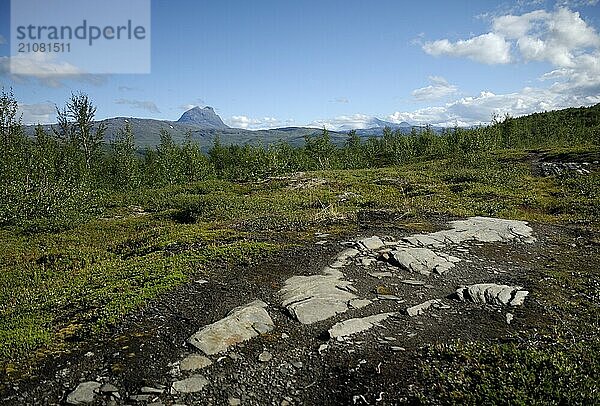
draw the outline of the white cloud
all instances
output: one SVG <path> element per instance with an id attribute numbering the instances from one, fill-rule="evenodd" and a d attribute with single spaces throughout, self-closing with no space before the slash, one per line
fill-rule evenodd
<path id="1" fill-rule="evenodd" d="M 594 49 L 600 47 L 600 37 L 594 28 L 590 26 L 583 20 L 578 12 L 561 7 L 552 12 L 538 10 L 520 15 L 509 14 L 493 18 L 491 32 L 477 36 L 467 40 L 460 40 L 454 43 L 446 39 L 425 43 L 422 47 L 424 51 L 434 56 L 445 55 L 457 57 L 465 57 L 485 63 L 492 64 L 501 64 L 516 61 L 511 54 L 512 44 L 524 61 L 546 61 L 560 67 L 574 67 L 576 57 L 590 49 Z"/>
<path id="2" fill-rule="evenodd" d="M 600 37 L 593 27 L 589 26 L 581 17 L 579 13 L 565 8 L 560 8 L 552 13 L 540 11 L 525 14 L 521 16 L 505 16 L 496 18 L 493 25 L 495 29 L 504 30 L 508 35 L 511 26 L 510 22 L 520 29 L 510 32 L 511 38 L 515 40 L 521 56 L 527 61 L 547 61 L 558 67 L 571 67 L 575 65 L 575 59 L 586 51 L 600 46 Z"/>
<path id="3" fill-rule="evenodd" d="M 596 6 L 599 2 L 599 0 L 561 0 L 557 2 L 557 5 L 565 7 L 573 7 L 592 6 Z"/>
<path id="4" fill-rule="evenodd" d="M 145 110 L 151 113 L 160 113 L 160 111 L 154 102 L 150 101 L 137 100 L 125 99 L 121 98 L 121 99 L 114 100 L 116 104 L 129 105 L 135 108 Z"/>
<path id="5" fill-rule="evenodd" d="M 445 78 L 437 76 L 430 76 L 429 79 L 432 84 L 422 88 L 416 89 L 412 92 L 413 97 L 418 100 L 432 100 L 439 99 L 457 92 L 457 87 L 448 83 Z"/>
<path id="6" fill-rule="evenodd" d="M 462 56 L 488 63 L 522 62 L 539 61 L 550 63 L 554 69 L 540 77 L 541 83 L 549 83 L 547 88 L 527 87 L 517 92 L 505 94 L 497 94 L 487 91 L 482 92 L 477 96 L 462 98 L 441 106 L 426 108 L 410 112 L 396 112 L 388 117 L 393 122 L 407 121 L 421 124 L 428 123 L 438 125 L 470 125 L 490 122 L 492 114 L 508 113 L 514 116 L 528 114 L 532 112 L 578 106 L 591 105 L 600 102 L 600 37 L 595 29 L 582 19 L 579 13 L 560 6 L 552 11 L 538 10 L 518 15 L 508 14 L 492 18 L 492 31 L 469 40 L 452 43 L 446 39 L 427 43 L 423 47 L 424 51 L 434 55 Z M 481 50 L 483 43 L 488 42 L 493 45 L 489 38 L 502 39 L 506 45 L 502 52 L 484 54 Z M 512 48 L 514 55 L 509 54 Z"/>
<path id="7" fill-rule="evenodd" d="M 464 97 L 441 106 L 429 107 L 409 112 L 396 112 L 390 115 L 387 119 L 392 122 L 397 123 L 405 121 L 415 124 L 429 124 L 443 126 L 452 126 L 456 124 L 463 126 L 485 124 L 490 122 L 494 114 L 503 115 L 507 113 L 513 116 L 519 116 L 537 112 L 564 108 L 574 106 L 592 105 L 600 102 L 600 92 L 595 95 L 566 93 L 560 88 L 554 86 L 548 89 L 544 89 L 527 87 L 518 92 L 505 94 L 497 94 L 487 91 L 481 92 L 478 96 Z"/>
<path id="8" fill-rule="evenodd" d="M 0 45 L 6 44 L 7 42 L 5 37 L 1 35 L 0 36 Z"/>
<path id="9" fill-rule="evenodd" d="M 58 88 L 64 86 L 64 81 L 69 80 L 82 81 L 98 85 L 104 83 L 105 76 L 87 74 L 79 68 L 67 62 L 57 60 L 55 54 L 41 53 L 34 54 L 25 54 L 11 57 L 7 56 L 0 57 L 0 75 L 7 76 L 18 82 L 26 82 L 33 79 L 43 86 Z"/>
<path id="10" fill-rule="evenodd" d="M 308 127 L 323 128 L 333 131 L 345 131 L 355 129 L 360 129 L 374 127 L 373 122 L 374 118 L 371 116 L 363 114 L 355 114 L 351 115 L 344 115 L 329 119 L 316 120 L 306 126 Z"/>
<path id="11" fill-rule="evenodd" d="M 233 116 L 228 120 L 226 120 L 228 125 L 232 127 L 237 128 L 252 130 L 258 130 L 263 129 L 276 128 L 281 126 L 281 120 L 272 117 L 256 118 L 252 118 L 242 115 L 237 116 Z M 287 124 L 289 120 L 285 122 Z"/>
<path id="12" fill-rule="evenodd" d="M 534 21 L 545 19 L 549 16 L 549 13 L 544 10 L 538 10 L 518 16 L 514 15 L 507 15 L 495 17 L 492 23 L 493 31 L 510 39 L 517 39 L 527 34 L 527 33 L 531 28 Z"/>
<path id="13" fill-rule="evenodd" d="M 27 125 L 34 124 L 49 124 L 55 122 L 56 114 L 56 109 L 54 104 L 48 103 L 24 104 L 20 103 L 18 105 L 18 114 L 22 116 L 22 120 L 23 124 Z"/>
<path id="14" fill-rule="evenodd" d="M 505 64 L 511 62 L 510 49 L 510 43 L 506 41 L 504 37 L 495 33 L 488 33 L 465 40 L 460 40 L 452 43 L 448 39 L 444 39 L 431 42 L 426 42 L 422 47 L 424 51 L 431 55 L 435 56 L 446 55 L 456 57 L 466 57 L 487 64 Z"/>

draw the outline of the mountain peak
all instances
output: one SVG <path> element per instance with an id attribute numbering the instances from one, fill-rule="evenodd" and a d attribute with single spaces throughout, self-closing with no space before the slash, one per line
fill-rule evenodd
<path id="1" fill-rule="evenodd" d="M 193 125 L 203 129 L 223 129 L 230 128 L 224 124 L 220 117 L 216 114 L 213 108 L 209 106 L 203 108 L 196 106 L 183 113 L 177 122 L 184 124 Z"/>

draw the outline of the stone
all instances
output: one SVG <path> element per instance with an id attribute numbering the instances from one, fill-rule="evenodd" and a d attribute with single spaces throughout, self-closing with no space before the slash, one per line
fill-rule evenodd
<path id="1" fill-rule="evenodd" d="M 407 308 L 406 311 L 407 314 L 412 317 L 424 314 L 427 310 L 433 306 L 440 305 L 442 304 L 441 300 L 437 299 L 432 299 L 417 305 Z"/>
<path id="2" fill-rule="evenodd" d="M 100 388 L 100 392 L 105 393 L 114 393 L 119 392 L 118 388 L 115 386 L 109 383 L 104 383 Z"/>
<path id="3" fill-rule="evenodd" d="M 424 286 L 426 283 L 423 281 L 408 279 L 410 280 L 402 280 L 401 282 L 405 284 L 416 286 Z"/>
<path id="4" fill-rule="evenodd" d="M 442 253 L 438 254 L 428 248 L 400 247 L 396 250 L 392 251 L 390 261 L 393 265 L 399 266 L 411 271 L 420 273 L 424 275 L 428 275 L 432 272 L 442 275 L 450 269 L 454 267 L 456 262 L 460 262 L 460 259 Z"/>
<path id="5" fill-rule="evenodd" d="M 200 375 L 193 375 L 190 377 L 179 381 L 173 382 L 172 387 L 175 392 L 182 393 L 191 393 L 200 392 L 205 386 L 209 384 L 208 380 L 204 376 Z"/>
<path id="6" fill-rule="evenodd" d="M 508 325 L 509 323 L 509 326 L 514 318 L 514 315 L 511 313 L 507 313 L 506 316 L 506 321 Z"/>
<path id="7" fill-rule="evenodd" d="M 368 250 L 374 251 L 379 249 L 385 246 L 384 242 L 377 236 L 371 236 L 373 237 L 366 238 L 359 241 L 359 244 L 366 248 Z"/>
<path id="8" fill-rule="evenodd" d="M 368 274 L 370 275 L 368 276 L 374 277 L 379 279 L 382 278 L 387 277 L 391 277 L 394 275 L 390 272 L 373 272 Z"/>
<path id="9" fill-rule="evenodd" d="M 465 220 L 454 221 L 449 224 L 453 228 L 449 230 L 443 230 L 428 234 L 418 234 L 405 238 L 404 241 L 414 246 L 429 247 L 442 247 L 449 244 L 459 244 L 466 241 L 489 242 L 495 242 L 516 240 L 525 243 L 532 243 L 536 241 L 532 235 L 533 231 L 525 221 L 499 219 L 486 217 L 472 217 Z"/>
<path id="10" fill-rule="evenodd" d="M 347 248 L 347 249 L 343 251 L 338 255 L 337 260 L 340 261 L 344 261 L 348 259 L 352 258 L 356 256 L 360 253 L 357 249 L 353 248 Z"/>
<path id="11" fill-rule="evenodd" d="M 160 394 L 164 393 L 164 389 L 160 389 L 151 387 L 142 387 L 140 391 L 145 394 Z"/>
<path id="12" fill-rule="evenodd" d="M 388 294 L 387 295 L 381 294 L 382 295 L 377 295 L 377 298 L 381 300 L 388 300 L 401 301 L 403 300 L 399 297 L 394 295 Z"/>
<path id="13" fill-rule="evenodd" d="M 241 400 L 238 398 L 233 397 L 229 397 L 228 400 L 228 404 L 231 406 L 237 406 L 241 405 Z"/>
<path id="14" fill-rule="evenodd" d="M 192 354 L 183 359 L 180 364 L 179 367 L 181 371 L 190 371 L 202 369 L 212 365 L 212 361 L 208 358 L 202 355 L 198 354 Z"/>
<path id="15" fill-rule="evenodd" d="M 522 305 L 529 292 L 517 286 L 500 285 L 492 283 L 484 283 L 467 286 L 457 289 L 455 295 L 459 300 L 487 304 L 503 306 L 503 305 L 518 306 Z"/>
<path id="16" fill-rule="evenodd" d="M 371 329 L 372 327 L 379 326 L 382 321 L 395 314 L 396 313 L 382 313 L 384 314 L 379 314 L 362 318 L 354 318 L 337 323 L 331 327 L 328 331 L 330 337 L 339 339 Z"/>
<path id="17" fill-rule="evenodd" d="M 282 300 L 282 304 L 301 324 L 311 324 L 331 317 L 348 310 L 348 302 L 357 297 L 351 292 L 349 292 L 351 286 L 350 282 L 342 280 L 343 274 L 338 271 L 332 270 L 326 275 L 296 276 L 291 278 L 286 281 L 284 287 L 280 290 L 279 294 Z"/>
<path id="18" fill-rule="evenodd" d="M 157 396 L 154 394 L 141 394 L 137 395 L 133 395 L 128 398 L 131 400 L 133 400 L 137 402 L 148 402 L 154 399 Z"/>
<path id="19" fill-rule="evenodd" d="M 265 309 L 267 306 L 264 302 L 257 300 L 244 306 L 233 309 L 225 318 L 203 328 L 188 339 L 189 343 L 202 351 L 207 355 L 211 355 L 226 351 L 233 345 L 246 341 L 252 338 L 270 331 L 274 328 L 274 324 L 271 318 Z"/>
<path id="20" fill-rule="evenodd" d="M 266 362 L 270 361 L 273 357 L 271 353 L 267 351 L 263 351 L 259 356 L 258 358 L 260 362 Z"/>
<path id="21" fill-rule="evenodd" d="M 100 383 L 93 381 L 87 381 L 79 384 L 74 391 L 73 391 L 68 395 L 66 400 L 67 404 L 75 405 L 79 405 L 83 404 L 92 403 L 97 393 L 100 389 L 102 385 Z"/>
<path id="22" fill-rule="evenodd" d="M 365 267 L 369 267 L 378 260 L 374 259 L 376 258 L 367 257 L 361 259 L 361 265 Z"/>
<path id="23" fill-rule="evenodd" d="M 359 309 L 367 306 L 371 304 L 372 302 L 371 300 L 365 299 L 353 299 L 348 302 L 348 306 L 355 309 Z"/>

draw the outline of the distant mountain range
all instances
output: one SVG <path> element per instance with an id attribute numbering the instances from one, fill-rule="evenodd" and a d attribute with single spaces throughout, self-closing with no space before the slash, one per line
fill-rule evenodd
<path id="1" fill-rule="evenodd" d="M 191 139 L 199 144 L 204 151 L 208 150 L 213 144 L 214 140 L 218 136 L 222 144 L 227 145 L 235 144 L 242 145 L 267 145 L 282 141 L 294 145 L 302 145 L 306 136 L 320 135 L 323 129 L 302 127 L 290 127 L 262 130 L 248 130 L 228 127 L 215 112 L 212 107 L 195 107 L 185 112 L 177 121 L 119 117 L 111 118 L 99 121 L 107 126 L 105 141 L 109 142 L 114 139 L 120 129 L 124 128 L 126 124 L 130 125 L 135 137 L 136 146 L 140 148 L 155 147 L 160 141 L 160 130 L 168 131 L 175 142 L 182 143 L 189 132 Z M 365 138 L 381 136 L 385 127 L 408 133 L 414 128 L 420 128 L 405 122 L 398 124 L 387 122 L 374 118 L 367 124 L 369 128 L 356 130 L 358 135 Z M 350 128 L 343 128 L 338 131 L 330 131 L 332 141 L 339 145 L 343 144 L 347 139 Z M 26 131 L 30 134 L 34 134 L 34 126 L 27 126 Z M 49 125 L 43 125 L 46 130 L 51 130 Z"/>

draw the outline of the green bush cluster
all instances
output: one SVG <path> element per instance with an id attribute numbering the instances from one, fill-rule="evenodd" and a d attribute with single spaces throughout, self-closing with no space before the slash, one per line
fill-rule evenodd
<path id="1" fill-rule="evenodd" d="M 458 168 L 476 168 L 491 164 L 490 153 L 499 149 L 536 148 L 549 145 L 556 146 L 597 145 L 600 141 L 600 104 L 590 108 L 570 109 L 518 118 L 495 117 L 490 126 L 466 129 L 456 127 L 436 133 L 430 126 L 419 129 L 413 128 L 409 134 L 385 128 L 381 137 L 373 137 L 363 140 L 352 130 L 343 146 L 335 145 L 326 129 L 319 135 L 306 137 L 303 147 L 294 147 L 282 142 L 267 146 L 223 145 L 218 137 L 206 155 L 189 135 L 182 145 L 177 145 L 167 131 L 161 131 L 159 144 L 154 149 L 136 150 L 132 128 L 127 124 L 107 146 L 103 142 L 105 127 L 94 123 L 96 109 L 86 94 L 73 94 L 63 109 L 58 109 L 58 122 L 49 134 L 41 126 L 37 127 L 33 138 L 26 136 L 17 113 L 17 102 L 12 93 L 0 93 L 0 134 L 2 145 L 0 156 L 0 226 L 19 226 L 31 230 L 67 228 L 96 212 L 102 204 L 102 196 L 108 193 L 138 191 L 207 180 L 249 181 L 285 175 L 301 171 L 378 168 L 440 158 L 448 159 L 449 165 Z"/>

